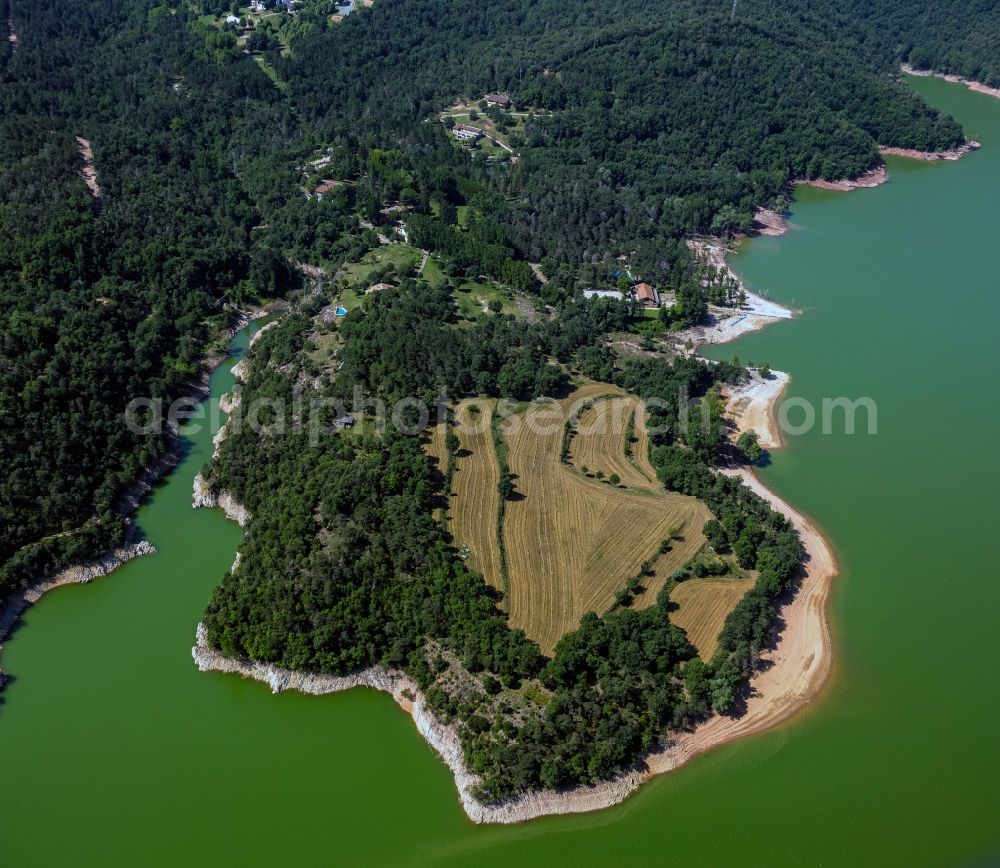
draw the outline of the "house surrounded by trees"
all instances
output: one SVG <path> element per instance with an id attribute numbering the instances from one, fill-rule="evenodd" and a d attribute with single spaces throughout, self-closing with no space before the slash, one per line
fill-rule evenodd
<path id="1" fill-rule="evenodd" d="M 456 123 L 451 130 L 457 139 L 464 141 L 475 141 L 483 137 L 484 133 L 480 129 L 460 123 Z"/>

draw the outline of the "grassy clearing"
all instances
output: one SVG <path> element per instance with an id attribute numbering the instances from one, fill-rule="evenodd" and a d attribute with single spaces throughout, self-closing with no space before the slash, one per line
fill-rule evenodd
<path id="1" fill-rule="evenodd" d="M 475 320 L 492 313 L 485 310 L 491 302 L 499 302 L 501 306 L 501 313 L 519 316 L 520 312 L 511 291 L 500 286 L 476 281 L 465 280 L 460 283 L 454 293 L 455 300 L 460 316 L 468 320 Z"/>
<path id="2" fill-rule="evenodd" d="M 447 278 L 438 260 L 433 256 L 429 256 L 423 270 L 421 277 L 432 286 L 436 288 L 441 286 L 446 282 Z"/>
<path id="3" fill-rule="evenodd" d="M 508 158 L 513 155 L 511 152 L 489 138 L 483 138 L 474 144 L 467 145 L 474 153 L 488 159 L 499 159 Z"/>
<path id="4" fill-rule="evenodd" d="M 411 269 L 415 271 L 419 264 L 422 255 L 418 249 L 406 244 L 386 244 L 370 250 L 360 261 L 344 265 L 337 275 L 351 285 L 360 287 L 363 291 L 371 282 L 371 278 L 382 269 L 390 265 L 394 266 L 397 272 L 401 276 Z"/>
<path id="5" fill-rule="evenodd" d="M 336 300 L 349 311 L 361 306 L 366 290 L 372 283 L 376 282 L 374 278 L 390 264 L 395 267 L 397 275 L 386 282 L 396 283 L 407 273 L 418 269 L 422 254 L 417 248 L 403 244 L 390 244 L 380 246 L 367 252 L 359 261 L 345 264 L 337 273 L 336 277 L 343 285 Z"/>
<path id="6" fill-rule="evenodd" d="M 641 607 L 655 602 L 655 583 L 661 585 L 705 543 L 700 530 L 710 513 L 697 499 L 660 490 L 650 484 L 644 490 L 623 490 L 590 478 L 560 462 L 563 422 L 573 403 L 607 394 L 607 384 L 588 384 L 567 398 L 548 406 L 534 406 L 503 424 L 504 435 L 510 449 L 509 461 L 517 492 L 507 507 L 503 531 L 510 579 L 509 609 L 513 626 L 522 628 L 549 654 L 561 636 L 578 626 L 581 616 L 589 611 L 604 612 L 614 604 L 615 594 L 638 571 L 644 560 L 655 558 L 662 540 L 683 528 L 684 545 L 677 545 L 656 561 L 657 573 L 634 604 Z"/>
<path id="7" fill-rule="evenodd" d="M 447 452 L 445 442 L 445 434 L 448 426 L 444 423 L 440 423 L 429 428 L 430 436 L 425 450 L 443 474 L 447 463 Z"/>
<path id="8" fill-rule="evenodd" d="M 439 484 L 445 485 L 448 463 L 448 455 L 445 440 L 445 436 L 448 426 L 443 422 L 428 428 L 429 436 L 424 445 L 424 450 L 430 459 L 433 471 L 438 476 Z M 447 522 L 447 504 L 443 502 L 434 511 L 435 518 L 440 522 Z"/>
<path id="9" fill-rule="evenodd" d="M 284 92 L 288 92 L 289 88 L 289 84 L 280 78 L 276 69 L 268 62 L 263 53 L 256 52 L 252 55 L 254 60 L 265 74 L 280 91 Z"/>
<path id="10" fill-rule="evenodd" d="M 340 345 L 339 335 L 335 332 L 324 332 L 315 335 L 312 340 L 315 347 L 309 354 L 309 358 L 316 363 L 327 373 L 334 371 L 338 363 L 336 356 Z"/>
<path id="11" fill-rule="evenodd" d="M 687 632 L 689 639 L 698 651 L 701 658 L 706 661 L 710 660 L 718 648 L 718 637 L 728 614 L 753 585 L 753 578 L 693 578 L 678 584 L 671 593 L 671 599 L 678 607 L 671 614 L 671 620 Z"/>

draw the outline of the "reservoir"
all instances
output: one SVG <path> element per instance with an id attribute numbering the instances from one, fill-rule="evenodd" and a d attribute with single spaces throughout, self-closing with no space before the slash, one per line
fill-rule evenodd
<path id="1" fill-rule="evenodd" d="M 823 398 L 871 398 L 877 407 L 877 434 L 814 431 L 791 438 L 760 472 L 766 483 L 820 524 L 842 564 L 832 597 L 835 668 L 832 683 L 810 709 L 774 731 L 726 746 L 648 784 L 622 806 L 593 815 L 546 818 L 513 828 L 475 828 L 457 803 L 451 775 L 388 696 L 360 690 L 322 698 L 270 693 L 264 685 L 197 671 L 189 655 L 197 623 L 212 589 L 232 563 L 242 531 L 218 510 L 191 510 L 192 479 L 212 453 L 209 429 L 187 438 L 183 462 L 148 496 L 136 520 L 159 551 L 89 585 L 58 589 L 28 611 L 4 650 L 4 667 L 14 679 L 0 699 L 0 860 L 3 865 L 260 864 L 271 862 L 352 865 L 805 865 L 973 865 L 999 860 L 996 634 L 1000 616 L 998 504 L 1000 412 L 995 378 L 1000 367 L 1000 102 L 933 78 L 910 81 L 932 103 L 955 116 L 984 147 L 957 162 L 933 164 L 890 158 L 888 185 L 846 194 L 801 188 L 793 205 L 789 235 L 748 241 L 730 261 L 750 287 L 804 313 L 710 352 L 716 358 L 739 357 L 792 373 L 789 395 L 820 405 Z M 211 403 L 232 387 L 230 368 L 248 342 L 252 327 L 237 337 L 233 357 L 211 377 Z"/>

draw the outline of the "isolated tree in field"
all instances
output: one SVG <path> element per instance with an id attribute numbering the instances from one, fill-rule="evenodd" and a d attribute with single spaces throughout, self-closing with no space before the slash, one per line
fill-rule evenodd
<path id="1" fill-rule="evenodd" d="M 759 461 L 762 456 L 763 451 L 759 443 L 759 438 L 757 432 L 753 430 L 749 430 L 742 433 L 739 437 L 737 443 L 737 448 L 744 458 L 751 463 L 755 463 Z"/>
<path id="2" fill-rule="evenodd" d="M 612 473 L 609 478 L 609 482 L 614 486 L 618 486 L 620 484 L 621 480 L 620 476 L 616 473 Z"/>

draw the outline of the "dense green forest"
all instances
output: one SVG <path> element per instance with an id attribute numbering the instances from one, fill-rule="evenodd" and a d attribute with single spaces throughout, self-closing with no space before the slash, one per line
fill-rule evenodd
<path id="1" fill-rule="evenodd" d="M 1000 5 L 990 0 L 957 0 L 945 3 L 932 0 L 872 4 L 857 0 L 839 0 L 834 6 L 857 21 L 857 27 L 866 34 L 866 40 L 884 54 L 892 54 L 920 69 L 956 74 L 996 87 L 1000 86 L 1000 53 L 997 48 L 1000 37 Z"/>
<path id="2" fill-rule="evenodd" d="M 0 450 L 7 470 L 0 481 L 0 582 L 8 587 L 105 547 L 122 533 L 113 507 L 125 485 L 167 445 L 162 436 L 132 436 L 119 422 L 131 396 L 176 396 L 198 379 L 201 356 L 238 307 L 295 283 L 290 261 L 340 262 L 375 242 L 353 231 L 358 219 L 374 219 L 384 204 L 407 202 L 420 240 L 456 260 L 456 267 L 532 290 L 527 261 L 539 261 L 557 278 L 547 290 L 549 303 L 608 273 L 619 253 L 648 279 L 687 287 L 685 234 L 746 228 L 756 204 L 782 200 L 792 177 L 856 175 L 876 159 L 875 143 L 931 148 L 957 143 L 962 132 L 903 88 L 889 75 L 900 60 L 937 65 L 993 81 L 998 14 L 991 4 L 902 1 L 875 7 L 849 0 L 803 0 L 783 5 L 682 0 L 668 4 L 497 0 L 383 0 L 333 25 L 328 4 L 311 0 L 295 15 L 279 14 L 260 21 L 247 54 L 234 31 L 202 16 L 227 11 L 201 3 L 106 0 L 9 4 L 1 7 L 19 41 L 0 40 L 0 411 Z M 470 161 L 429 118 L 454 100 L 490 90 L 507 90 L 532 110 L 515 140 L 520 160 Z M 319 146 L 328 149 L 330 171 L 356 182 L 349 193 L 321 202 L 301 196 L 301 162 Z M 99 193 L 93 197 L 81 176 L 83 159 L 77 137 L 90 141 Z M 456 207 L 473 203 L 482 219 L 469 234 L 453 233 Z M 702 306 L 695 288 L 685 321 L 698 317 Z"/>
<path id="3" fill-rule="evenodd" d="M 278 61 L 303 110 L 327 136 L 366 139 L 394 136 L 460 96 L 476 99 L 489 90 L 510 91 L 521 104 L 538 110 L 517 144 L 522 159 L 500 183 L 514 196 L 505 214 L 512 236 L 531 260 L 547 256 L 571 260 L 633 250 L 637 239 L 660 239 L 686 233 L 747 228 L 755 204 L 782 197 L 790 178 L 858 176 L 877 159 L 876 144 L 934 149 L 953 145 L 962 139 L 958 125 L 928 108 L 887 74 L 899 62 L 893 49 L 878 42 L 847 12 L 831 16 L 831 4 L 805 0 L 781 5 L 742 1 L 731 21 L 731 3 L 690 0 L 661 4 L 632 0 L 617 3 L 504 0 L 486 4 L 464 0 L 406 0 L 379 4 L 336 27 L 317 27 L 297 41 L 292 57 Z"/>
<path id="4" fill-rule="evenodd" d="M 167 446 L 164 435 L 132 435 L 122 422 L 124 407 L 133 396 L 176 397 L 198 380 L 207 345 L 229 322 L 235 302 L 284 289 L 293 277 L 279 249 L 252 231 L 263 209 L 278 209 L 296 194 L 286 155 L 295 114 L 249 59 L 233 51 L 221 64 L 216 49 L 166 10 L 119 2 L 23 4 L 13 10 L 19 48 L 0 59 L 0 428 L 4 472 L 0 478 L 0 586 L 13 587 L 39 573 L 102 551 L 122 533 L 122 523 L 113 508 L 123 488 Z M 84 183 L 78 135 L 92 142 L 100 195 L 95 198 Z"/>
<path id="5" fill-rule="evenodd" d="M 234 431 L 205 478 L 232 491 L 252 511 L 239 569 L 223 578 L 205 615 L 211 641 L 227 652 L 298 668 L 341 672 L 376 663 L 402 667 L 415 677 L 437 714 L 460 725 L 467 762 L 483 779 L 481 798 L 496 799 L 527 789 L 595 780 L 629 764 L 668 730 L 730 708 L 773 628 L 778 600 L 793 584 L 803 552 L 785 518 L 712 466 L 729 450 L 710 389 L 741 376 L 740 367 L 660 358 L 622 359 L 607 348 L 607 334 L 691 326 L 727 291 L 687 250 L 687 237 L 747 230 L 756 206 L 785 204 L 793 179 L 858 175 L 878 160 L 877 144 L 936 149 L 962 141 L 959 125 L 925 105 L 897 80 L 899 62 L 947 70 L 996 84 L 1000 11 L 985 2 L 796 0 L 776 6 L 759 0 L 620 0 L 380 0 L 334 24 L 326 0 L 260 17 L 220 0 L 1 0 L 0 16 L 17 36 L 0 44 L 0 592 L 102 551 L 125 533 L 124 491 L 170 446 L 169 432 L 134 434 L 122 423 L 125 406 L 136 396 L 171 399 L 197 390 L 206 356 L 247 307 L 298 289 L 302 263 L 333 272 L 377 246 L 386 208 L 403 209 L 411 242 L 434 253 L 445 276 L 437 285 L 406 278 L 351 312 L 335 330 L 340 346 L 335 376 L 312 356 L 322 292 L 309 296 L 256 346 L 244 396 L 289 400 L 306 377 L 322 396 L 345 401 L 357 387 L 384 398 L 487 395 L 524 399 L 561 393 L 578 373 L 661 401 L 652 459 L 665 486 L 701 498 L 716 516 L 705 529 L 713 545 L 757 572 L 757 583 L 727 619 L 718 656 L 704 664 L 668 616 L 668 596 L 638 612 L 626 606 L 587 616 L 546 661 L 521 633 L 511 630 L 481 576 L 467 570 L 432 513 L 440 487 L 414 437 L 327 431 L 312 445 L 303 426 L 278 432 Z M 480 160 L 454 144 L 436 114 L 459 100 L 478 101 L 488 90 L 512 93 L 519 112 L 489 111 L 518 154 Z M 627 301 L 581 301 L 580 288 L 620 285 L 621 264 L 673 293 L 680 304 L 649 322 Z M 479 280 L 516 294 L 534 313 L 528 322 L 498 313 L 461 323 L 454 296 L 462 280 Z M 708 412 L 709 425 L 682 424 L 681 390 Z M 322 200 L 308 195 L 322 175 L 345 182 Z"/>
<path id="6" fill-rule="evenodd" d="M 802 549 L 787 521 L 736 480 L 715 473 L 711 466 L 726 448 L 715 419 L 681 428 L 681 394 L 698 403 L 715 384 L 743 376 L 738 364 L 711 365 L 695 359 L 624 361 L 603 368 L 607 380 L 660 400 L 660 434 L 652 458 L 667 487 L 703 498 L 717 516 L 714 544 L 722 551 L 731 547 L 743 567 L 759 571 L 756 585 L 727 621 L 718 656 L 704 664 L 670 618 L 666 591 L 647 609 L 618 608 L 584 617 L 579 629 L 562 638 L 549 661 L 520 631 L 511 630 L 481 576 L 470 572 L 432 513 L 438 486 L 417 438 L 387 430 L 385 436 L 345 435 L 332 428 L 332 410 L 319 400 L 298 405 L 299 424 L 256 430 L 246 420 L 261 397 L 290 408 L 303 374 L 312 375 L 309 356 L 322 299 L 311 299 L 299 314 L 285 317 L 255 345 L 243 396 L 217 460 L 202 472 L 210 487 L 230 491 L 253 515 L 237 566 L 216 589 L 206 615 L 209 640 L 226 653 L 298 669 L 341 673 L 376 663 L 401 668 L 413 675 L 436 713 L 459 726 L 468 765 L 483 777 L 479 797 L 491 801 L 530 789 L 594 781 L 630 764 L 669 729 L 688 726 L 707 714 L 732 709 L 741 683 L 770 639 L 778 599 L 797 576 Z M 423 282 L 407 281 L 396 291 L 387 290 L 343 323 L 345 368 L 314 397 L 343 399 L 359 384 L 381 396 L 432 395 L 439 384 L 462 394 L 526 397 L 554 390 L 533 380 L 506 375 L 533 351 L 552 359 L 553 380 L 564 381 L 575 368 L 593 364 L 590 351 L 608 329 L 619 327 L 624 305 L 598 300 L 568 304 L 561 316 L 527 327 L 496 315 L 480 328 L 455 328 L 453 307 Z"/>

